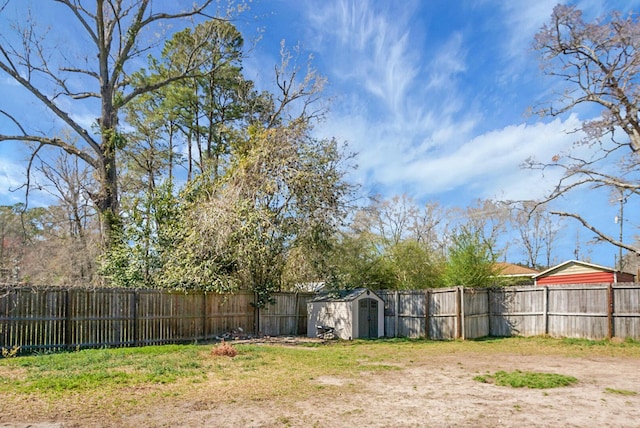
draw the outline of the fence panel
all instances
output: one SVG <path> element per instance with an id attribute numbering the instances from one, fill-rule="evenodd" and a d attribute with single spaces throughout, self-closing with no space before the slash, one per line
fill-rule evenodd
<path id="1" fill-rule="evenodd" d="M 398 329 L 396 321 L 397 299 L 397 294 L 395 291 L 387 290 L 379 290 L 375 292 L 384 302 L 384 329 L 385 337 L 398 337 Z"/>
<path id="2" fill-rule="evenodd" d="M 427 333 L 426 329 L 427 293 L 418 291 L 400 291 L 398 294 L 398 314 L 397 318 L 398 322 L 398 336 L 412 338 L 425 338 Z"/>
<path id="3" fill-rule="evenodd" d="M 428 322 L 428 338 L 435 340 L 439 340 L 456 339 L 458 313 L 457 296 L 458 292 L 456 288 L 450 289 L 431 289 L 429 295 L 428 310 L 429 317 Z"/>
<path id="4" fill-rule="evenodd" d="M 631 338 L 635 340 L 640 340 L 640 287 L 636 284 L 621 284 L 613 286 L 613 298 L 614 306 L 613 310 L 614 328 L 614 336 L 622 338 Z"/>
<path id="5" fill-rule="evenodd" d="M 131 302 L 134 296 L 132 291 L 110 290 L 79 290 L 69 289 L 67 293 L 67 345 L 71 347 L 85 348 L 107 346 L 129 346 L 134 345 L 133 325 L 134 321 L 131 311 Z"/>
<path id="6" fill-rule="evenodd" d="M 176 343 L 200 340 L 204 340 L 204 314 L 203 293 L 172 293 L 156 290 L 139 290 L 138 295 L 137 313 L 138 333 L 137 343 L 141 345 Z"/>
<path id="7" fill-rule="evenodd" d="M 65 290 L 59 290 L 51 289 L 39 291 L 29 288 L 0 289 L 0 348 L 10 348 L 19 347 L 25 351 L 45 350 L 49 349 L 56 350 L 64 349 L 66 345 L 65 337 L 66 317 L 64 312 Z"/>
<path id="8" fill-rule="evenodd" d="M 277 293 L 272 296 L 274 300 L 274 304 L 268 304 L 259 310 L 259 329 L 262 334 L 273 336 L 282 335 L 296 335 L 306 331 L 306 319 L 307 315 L 306 304 L 308 300 L 312 297 L 312 294 L 293 293 Z"/>
<path id="9" fill-rule="evenodd" d="M 497 337 L 526 336 L 542 335 L 546 333 L 546 319 L 545 312 L 546 288 L 538 287 L 509 287 L 502 289 L 492 289 L 490 296 L 490 331 L 489 335 Z"/>
<path id="10" fill-rule="evenodd" d="M 253 332 L 255 328 L 255 310 L 252 304 L 255 299 L 253 293 L 240 292 L 231 295 L 225 294 L 206 294 L 206 326 L 205 339 L 211 339 L 226 333 L 236 331 Z"/>
<path id="11" fill-rule="evenodd" d="M 555 287 L 548 287 L 548 334 L 555 337 L 602 339 L 608 337 L 608 286 L 590 284 L 559 288 Z"/>
<path id="12" fill-rule="evenodd" d="M 464 311 L 464 339 L 472 339 L 489 336 L 490 335 L 489 320 L 489 305 L 490 291 L 486 289 L 466 290 L 463 295 L 464 301 L 463 305 Z"/>

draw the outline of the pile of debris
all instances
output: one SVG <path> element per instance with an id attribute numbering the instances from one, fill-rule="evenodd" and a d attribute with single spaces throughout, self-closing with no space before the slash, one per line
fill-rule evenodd
<path id="1" fill-rule="evenodd" d="M 259 335 L 256 335 L 245 333 L 244 330 L 240 327 L 232 330 L 221 335 L 215 336 L 215 339 L 219 341 L 226 341 L 247 340 L 251 340 L 260 337 Z"/>

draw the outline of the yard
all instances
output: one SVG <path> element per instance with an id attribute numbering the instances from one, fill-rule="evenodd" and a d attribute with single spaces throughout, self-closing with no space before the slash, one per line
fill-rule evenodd
<path id="1" fill-rule="evenodd" d="M 239 354 L 233 358 L 212 355 L 213 344 L 199 345 L 89 350 L 67 353 L 0 359 L 0 427 L 104 427 L 312 426 L 325 427 L 348 426 L 637 426 L 640 419 L 640 344 L 636 341 L 617 342 L 543 338 L 538 337 L 445 342 L 400 340 L 354 341 L 273 340 L 264 342 L 232 343 Z M 550 373 L 573 377 L 578 381 L 568 386 L 545 389 L 500 386 L 492 382 L 482 382 L 500 371 Z"/>

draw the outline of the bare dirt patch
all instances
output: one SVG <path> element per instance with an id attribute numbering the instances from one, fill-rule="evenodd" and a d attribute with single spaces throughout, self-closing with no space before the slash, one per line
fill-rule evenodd
<path id="1" fill-rule="evenodd" d="M 121 412 L 111 408 L 107 413 L 86 409 L 80 414 L 59 413 L 52 414 L 32 413 L 34 426 L 157 427 L 355 427 L 362 426 L 385 427 L 486 427 L 505 426 L 640 427 L 640 359 L 632 357 L 541 355 L 520 355 L 516 352 L 503 354 L 464 352 L 431 355 L 428 350 L 413 360 L 390 361 L 381 362 L 391 367 L 387 370 L 368 370 L 366 364 L 355 378 L 327 375 L 309 379 L 307 384 L 317 392 L 305 397 L 279 396 L 276 392 L 247 400 L 238 400 L 234 397 L 220 397 L 219 380 L 208 379 L 193 386 L 192 391 L 171 396 L 171 386 L 154 388 L 155 399 L 140 395 L 138 405 Z M 568 387 L 543 390 L 505 387 L 475 381 L 474 376 L 501 371 L 517 370 L 553 373 L 576 377 L 579 383 Z M 25 427 L 30 415 L 12 407 L 13 421 L 0 413 L 0 427 Z M 130 391 L 130 397 L 135 398 L 141 391 Z M 298 346 L 293 341 L 285 346 Z M 630 394 L 615 393 L 623 390 Z"/>

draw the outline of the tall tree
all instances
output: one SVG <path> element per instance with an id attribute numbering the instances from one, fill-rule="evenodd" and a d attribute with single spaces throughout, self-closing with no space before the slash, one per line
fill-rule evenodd
<path id="1" fill-rule="evenodd" d="M 345 207 L 352 189 L 344 179 L 349 163 L 349 156 L 335 140 L 314 138 L 312 129 L 324 108 L 319 102 L 324 79 L 311 68 L 301 78 L 293 57 L 285 51 L 275 76 L 278 92 L 271 98 L 277 101 L 257 115 L 245 117 L 244 127 L 230 135 L 229 156 L 224 176 L 203 172 L 190 181 L 181 195 L 184 201 L 183 220 L 177 234 L 178 243 L 166 262 L 164 282 L 168 286 L 211 288 L 222 290 L 243 286 L 255 290 L 263 304 L 267 301 L 271 292 L 282 288 L 284 277 L 294 282 L 296 277 L 284 273 L 290 256 L 304 254 L 321 269 L 322 264 L 318 257 L 333 235 L 345 214 Z"/>
<path id="2" fill-rule="evenodd" d="M 624 191 L 635 197 L 640 190 L 639 159 L 640 153 L 640 78 L 640 22 L 634 13 L 624 14 L 618 11 L 613 11 L 590 22 L 584 21 L 582 11 L 571 5 L 557 5 L 553 10 L 550 23 L 545 26 L 536 34 L 534 48 L 540 52 L 544 73 L 564 81 L 563 91 L 539 109 L 539 113 L 546 116 L 558 116 L 582 107 L 596 108 L 595 118 L 583 121 L 581 128 L 584 138 L 576 143 L 582 148 L 589 147 L 590 153 L 582 157 L 574 152 L 559 154 L 553 157 L 550 163 L 531 160 L 530 167 L 543 169 L 553 167 L 562 168 L 564 175 L 548 197 L 547 202 L 565 195 L 573 190 L 586 187 L 610 189 L 614 195 Z M 640 252 L 640 247 L 613 237 L 591 223 L 586 213 L 554 211 L 557 215 L 574 218 L 597 235 L 600 239 L 633 252 Z"/>
<path id="3" fill-rule="evenodd" d="M 117 153 L 127 143 L 118 125 L 120 110 L 140 95 L 197 74 L 202 56 L 198 54 L 203 44 L 196 44 L 191 53 L 192 61 L 187 61 L 160 80 L 140 79 L 133 81 L 130 77 L 136 70 L 139 57 L 154 47 L 156 42 L 144 43 L 164 22 L 193 17 L 205 17 L 214 0 L 204 0 L 185 11 L 161 11 L 151 7 L 151 0 L 137 0 L 129 2 L 118 0 L 96 0 L 92 8 L 77 0 L 57 0 L 62 7 L 57 23 L 74 28 L 85 43 L 70 44 L 61 49 L 50 35 L 43 34 L 23 2 L 15 2 L 22 10 L 21 18 L 27 17 L 25 22 L 11 25 L 5 22 L 0 27 L 0 69 L 29 93 L 50 113 L 74 132 L 77 140 L 67 140 L 49 135 L 46 131 L 51 125 L 45 125 L 41 132 L 32 131 L 25 118 L 4 108 L 0 112 L 12 122 L 17 133 L 0 133 L 0 141 L 21 141 L 34 143 L 38 146 L 54 146 L 85 161 L 95 172 L 98 188 L 91 196 L 101 216 L 105 247 L 111 247 L 114 229 L 119 224 L 119 202 Z M 97 132 L 81 122 L 72 114 L 75 106 L 84 100 L 94 101 L 81 105 L 95 112 Z M 20 40 L 14 44 L 15 37 L 6 33 L 15 28 Z M 73 53 L 67 50 L 76 47 L 80 50 Z M 5 17 L 9 7 L 1 11 Z"/>

